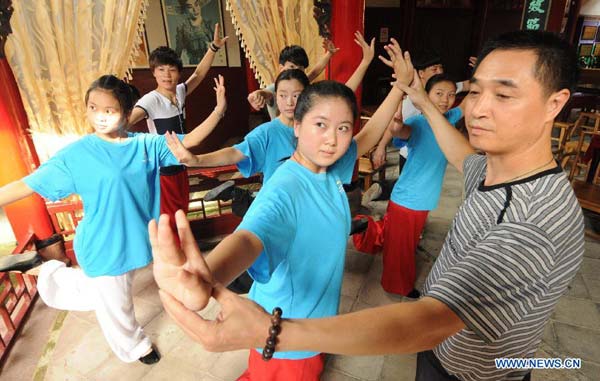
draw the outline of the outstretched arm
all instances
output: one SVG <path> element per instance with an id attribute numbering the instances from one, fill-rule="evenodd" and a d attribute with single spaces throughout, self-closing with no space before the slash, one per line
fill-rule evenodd
<path id="1" fill-rule="evenodd" d="M 129 117 L 128 122 L 130 126 L 134 125 L 144 118 L 146 118 L 146 114 L 145 110 L 140 107 L 134 107 Z"/>
<path id="2" fill-rule="evenodd" d="M 354 72 L 351 77 L 347 80 L 346 85 L 354 91 L 358 88 L 362 81 L 366 72 L 368 67 L 373 59 L 374 55 L 375 47 L 374 49 L 375 38 L 372 38 L 370 44 L 367 44 L 364 38 L 360 32 L 356 31 L 354 42 L 360 46 L 362 50 L 362 59 Z"/>
<path id="3" fill-rule="evenodd" d="M 193 147 L 197 145 L 209 135 L 224 116 L 227 105 L 225 95 L 224 79 L 222 75 L 218 75 L 218 81 L 215 77 L 215 85 L 214 89 L 216 93 L 217 104 L 213 112 L 201 124 L 196 127 L 189 133 L 184 136 L 183 141 L 183 145 L 187 148 Z"/>
<path id="4" fill-rule="evenodd" d="M 0 207 L 4 206 L 29 196 L 35 193 L 23 180 L 18 180 L 7 184 L 0 188 Z"/>
<path id="5" fill-rule="evenodd" d="M 268 104 L 272 104 L 274 98 L 274 94 L 270 91 L 266 89 L 258 89 L 249 94 L 247 99 L 251 106 L 257 111 L 261 109 Z"/>
<path id="6" fill-rule="evenodd" d="M 225 289 L 218 279 L 231 278 L 236 271 L 228 270 L 228 274 L 219 273 L 214 270 L 219 263 L 208 257 L 208 266 L 203 262 L 189 228 L 189 223 L 181 211 L 176 216 L 178 231 L 182 244 L 181 249 L 177 246 L 167 220 L 162 215 L 157 229 L 155 223 L 151 222 L 149 228 L 155 262 L 154 273 L 160 288 L 160 296 L 167 312 L 190 337 L 204 345 L 208 351 L 223 351 L 262 347 L 267 336 L 270 325 L 270 316 L 260 306 Z M 446 304 L 432 298 L 426 297 L 416 302 L 395 304 L 322 319 L 283 320 L 276 351 L 305 350 L 354 355 L 393 353 L 412 353 L 432 348 L 466 326 Z M 196 300 L 189 300 L 190 294 L 205 295 L 203 282 L 212 282 L 212 294 L 221 305 L 221 312 L 217 320 L 209 321 L 202 318 L 187 306 L 196 304 Z M 180 274 L 173 276 L 160 270 L 164 266 L 172 266 L 170 273 Z M 220 263 L 225 268 L 231 264 Z M 166 282 L 175 278 L 178 282 Z M 213 271 L 213 275 L 208 274 L 209 268 Z M 258 246 L 249 249 L 257 250 Z"/>
<path id="7" fill-rule="evenodd" d="M 233 147 L 227 147 L 207 154 L 195 155 L 186 148 L 177 137 L 176 134 L 167 132 L 166 136 L 167 144 L 170 150 L 180 163 L 189 167 L 214 167 L 235 164 L 243 160 L 245 157 L 240 151 Z"/>
<path id="8" fill-rule="evenodd" d="M 457 129 L 452 126 L 444 116 L 429 99 L 420 81 L 418 75 L 415 75 L 413 83 L 409 86 L 402 84 L 400 86 L 407 94 L 410 98 L 415 106 L 420 109 L 431 127 L 438 144 L 447 159 L 458 171 L 462 173 L 464 159 L 468 156 L 475 153 L 475 151 L 463 135 Z"/>
<path id="9" fill-rule="evenodd" d="M 331 58 L 339 49 L 335 47 L 334 42 L 326 38 L 323 42 L 323 47 L 326 51 L 325 53 L 317 62 L 307 73 L 307 77 L 311 82 L 319 76 L 324 69 L 325 69 Z"/>
<path id="10" fill-rule="evenodd" d="M 188 95 L 193 92 L 204 79 L 212 64 L 216 54 L 213 50 L 209 48 L 191 76 L 186 80 L 187 94 Z M 212 43 L 219 49 L 224 46 L 228 37 L 220 38 L 220 27 L 218 23 L 215 26 L 214 34 Z"/>
<path id="11" fill-rule="evenodd" d="M 395 39 L 392 39 L 392 44 L 386 46 L 385 48 L 390 58 L 389 60 L 380 56 L 379 58 L 388 66 L 393 67 L 397 80 L 397 85 L 392 87 L 388 95 L 361 131 L 356 135 L 355 139 L 357 143 L 357 155 L 361 156 L 377 144 L 383 135 L 388 125 L 399 106 L 402 100 L 404 93 L 398 86 L 399 82 L 407 85 L 413 81 L 414 70 L 408 52 L 403 53 Z"/>

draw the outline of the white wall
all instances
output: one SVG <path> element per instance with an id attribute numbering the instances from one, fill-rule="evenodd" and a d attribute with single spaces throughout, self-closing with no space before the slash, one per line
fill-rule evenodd
<path id="1" fill-rule="evenodd" d="M 600 16 L 600 0 L 583 0 L 580 15 L 589 16 Z"/>

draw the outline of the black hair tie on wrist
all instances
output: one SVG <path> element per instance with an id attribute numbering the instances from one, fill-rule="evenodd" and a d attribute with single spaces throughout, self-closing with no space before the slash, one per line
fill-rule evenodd
<path id="1" fill-rule="evenodd" d="M 271 321 L 271 326 L 269 329 L 269 335 L 266 340 L 266 344 L 263 350 L 262 355 L 262 360 L 266 361 L 270 360 L 273 356 L 275 352 L 275 348 L 278 342 L 277 337 L 281 331 L 281 323 L 282 309 L 278 307 L 275 307 L 272 312 Z"/>
<path id="2" fill-rule="evenodd" d="M 210 50 L 211 50 L 216 53 L 220 48 L 221 47 L 219 47 L 213 42 L 211 42 L 209 46 Z"/>

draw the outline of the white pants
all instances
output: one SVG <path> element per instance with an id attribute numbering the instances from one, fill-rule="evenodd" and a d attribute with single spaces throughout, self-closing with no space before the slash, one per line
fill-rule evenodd
<path id="1" fill-rule="evenodd" d="M 37 284 L 39 293 L 42 299 L 48 306 L 63 310 L 94 311 L 104 335 L 110 347 L 119 359 L 125 362 L 134 362 L 149 351 L 152 345 L 151 341 L 145 336 L 141 327 L 135 318 L 132 294 L 133 271 L 117 276 L 87 277 L 81 269 L 67 268 L 64 263 L 56 260 L 51 260 L 42 265 Z"/>

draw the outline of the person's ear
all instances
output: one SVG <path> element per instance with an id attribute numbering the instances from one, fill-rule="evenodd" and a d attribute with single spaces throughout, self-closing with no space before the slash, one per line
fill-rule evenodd
<path id="1" fill-rule="evenodd" d="M 568 101 L 570 97 L 571 93 L 568 89 L 562 89 L 553 93 L 549 96 L 546 102 L 546 121 L 553 121 L 562 110 L 565 105 Z"/>
<path id="2" fill-rule="evenodd" d="M 293 122 L 294 134 L 297 139 L 299 135 L 300 123 L 300 122 L 295 120 Z"/>

